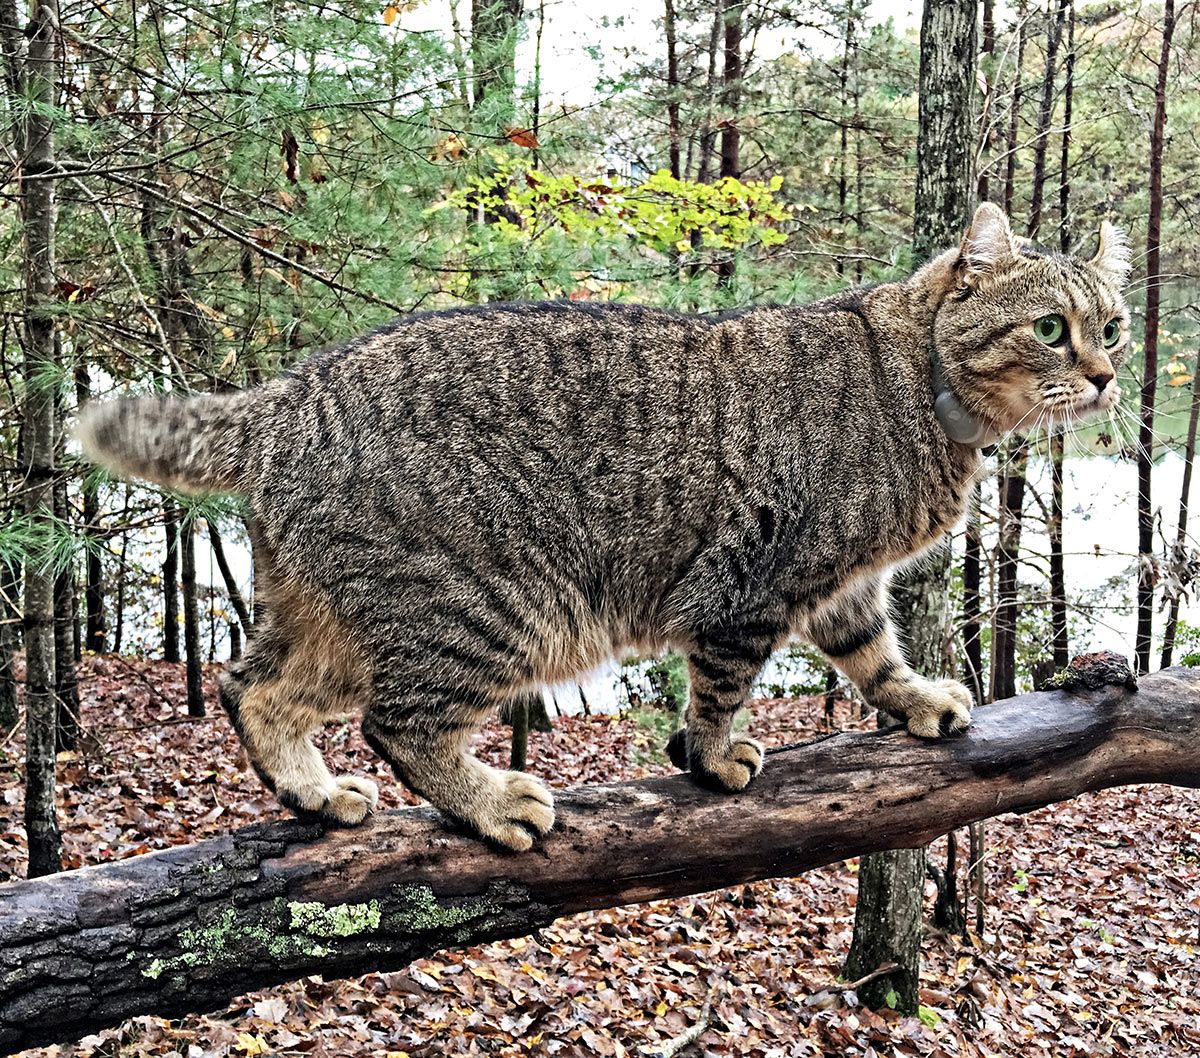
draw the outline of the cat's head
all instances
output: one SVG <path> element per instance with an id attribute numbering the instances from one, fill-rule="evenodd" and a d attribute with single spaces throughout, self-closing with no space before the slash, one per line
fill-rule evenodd
<path id="1" fill-rule="evenodd" d="M 947 289 L 934 320 L 934 338 L 946 378 L 961 402 L 1002 431 L 1071 421 L 1112 408 L 1120 395 L 1116 373 L 1130 345 L 1129 311 L 1121 292 L 1131 270 L 1130 241 L 1107 221 L 1100 225 L 1098 250 L 1090 260 L 1042 250 L 1013 235 L 1006 215 L 996 206 L 986 202 L 978 208 L 959 248 L 940 257 Z"/>

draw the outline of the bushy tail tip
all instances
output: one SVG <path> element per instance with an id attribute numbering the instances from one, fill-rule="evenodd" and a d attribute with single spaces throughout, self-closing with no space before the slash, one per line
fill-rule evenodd
<path id="1" fill-rule="evenodd" d="M 190 397 L 136 397 L 86 405 L 82 410 L 74 433 L 85 456 L 121 477 L 133 477 L 186 492 L 199 493 L 243 491 L 244 452 L 247 438 L 246 419 L 247 393 L 239 393 Z"/>

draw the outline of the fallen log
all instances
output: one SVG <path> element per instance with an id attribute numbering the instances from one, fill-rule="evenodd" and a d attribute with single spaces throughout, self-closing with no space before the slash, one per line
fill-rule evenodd
<path id="1" fill-rule="evenodd" d="M 563 915 L 791 875 L 867 852 L 922 845 L 950 829 L 1004 812 L 1023 811 L 1104 787 L 1146 781 L 1200 787 L 1200 672 L 1176 668 L 1145 677 L 1136 693 L 1120 686 L 1026 694 L 979 710 L 966 737 L 923 743 L 902 732 L 847 733 L 771 752 L 764 772 L 745 793 L 729 796 L 697 789 L 684 776 L 560 791 L 557 827 L 535 851 L 513 856 L 448 830 L 428 807 L 381 813 L 359 829 L 322 832 L 319 826 L 291 820 L 247 827 L 218 839 L 0 888 L 0 1045 L 8 1051 L 74 1038 L 142 1012 L 168 1016 L 217 1008 L 237 994 L 316 973 L 332 978 L 400 967 L 439 949 L 527 934 Z"/>

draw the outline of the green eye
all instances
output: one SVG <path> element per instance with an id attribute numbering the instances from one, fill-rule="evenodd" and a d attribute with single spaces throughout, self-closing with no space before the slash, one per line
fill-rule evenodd
<path id="1" fill-rule="evenodd" d="M 1121 320 L 1117 318 L 1108 322 L 1105 326 L 1103 333 L 1103 343 L 1106 348 L 1111 348 L 1117 344 L 1121 336 Z"/>
<path id="2" fill-rule="evenodd" d="M 1039 341 L 1049 346 L 1053 346 L 1062 342 L 1066 334 L 1066 322 L 1063 316 L 1058 314 L 1053 314 L 1039 318 L 1034 324 L 1034 332 Z"/>

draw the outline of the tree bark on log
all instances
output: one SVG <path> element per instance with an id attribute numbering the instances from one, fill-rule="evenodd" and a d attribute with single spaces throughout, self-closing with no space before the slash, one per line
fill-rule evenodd
<path id="1" fill-rule="evenodd" d="M 773 751 L 762 776 L 743 794 L 721 795 L 699 789 L 684 776 L 560 791 L 557 827 L 533 853 L 506 854 L 446 828 L 430 807 L 381 813 L 357 829 L 322 833 L 321 826 L 292 820 L 251 826 L 223 837 L 49 878 L 0 886 L 0 1043 L 9 1051 L 77 1037 L 141 1012 L 172 1016 L 219 1007 L 234 995 L 318 972 L 328 978 L 401 967 L 436 950 L 527 934 L 563 915 L 790 875 L 863 853 L 922 845 L 950 829 L 1002 812 L 1025 811 L 1092 790 L 1141 781 L 1200 787 L 1200 672 L 1177 667 L 1145 677 L 1138 692 L 1111 685 L 1095 690 L 1038 692 L 981 708 L 964 738 L 926 743 L 899 731 L 843 734 Z"/>

